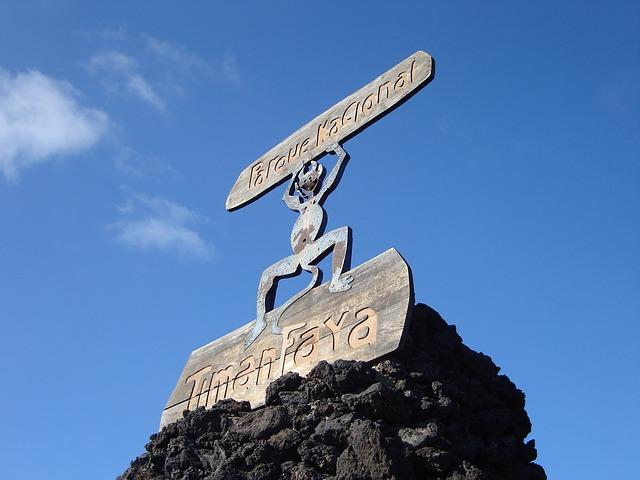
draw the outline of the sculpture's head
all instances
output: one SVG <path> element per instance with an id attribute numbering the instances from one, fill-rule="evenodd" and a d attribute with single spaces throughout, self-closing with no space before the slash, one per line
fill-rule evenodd
<path id="1" fill-rule="evenodd" d="M 316 193 L 321 183 L 321 179 L 325 168 L 314 160 L 301 169 L 297 176 L 296 187 L 297 189 L 303 196 L 308 197 Z"/>

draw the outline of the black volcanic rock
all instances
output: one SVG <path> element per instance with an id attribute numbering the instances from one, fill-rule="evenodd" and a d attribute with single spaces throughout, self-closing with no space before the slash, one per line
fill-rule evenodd
<path id="1" fill-rule="evenodd" d="M 536 451 L 533 439 L 525 442 L 532 426 L 524 409 L 524 396 L 487 356 L 465 347 L 453 326 L 448 325 L 435 311 L 424 305 L 414 307 L 409 338 L 401 350 L 371 364 L 351 361 L 320 362 L 305 379 L 291 372 L 273 382 L 267 389 L 265 406 L 252 411 L 247 402 L 221 401 L 209 410 L 199 408 L 151 437 L 144 452 L 118 480 L 257 480 L 280 479 L 303 480 L 327 479 L 342 480 L 414 479 L 453 480 L 544 480 L 546 476 L 541 466 L 535 465 Z"/>

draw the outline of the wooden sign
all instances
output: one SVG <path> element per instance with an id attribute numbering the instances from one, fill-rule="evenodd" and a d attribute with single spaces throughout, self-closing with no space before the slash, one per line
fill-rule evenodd
<path id="1" fill-rule="evenodd" d="M 422 51 L 418 51 L 405 60 L 320 115 L 263 155 L 244 170 L 231 190 L 226 201 L 226 209 L 230 211 L 238 208 L 254 200 L 284 180 L 306 163 L 323 155 L 329 145 L 346 140 L 407 99 L 428 83 L 433 73 L 433 62 L 431 56 Z"/>
<path id="2" fill-rule="evenodd" d="M 333 361 L 339 359 L 369 361 L 396 350 L 400 345 L 408 328 L 407 319 L 413 303 L 412 279 L 409 267 L 395 249 L 390 249 L 377 257 L 347 272 L 354 280 L 352 288 L 343 292 L 329 292 L 327 283 L 313 289 L 282 312 L 272 311 L 267 313 L 267 321 L 273 314 L 280 314 L 279 326 L 283 329 L 281 334 L 273 334 L 270 329 L 265 329 L 246 350 L 244 340 L 253 327 L 250 323 L 194 351 L 189 358 L 162 414 L 161 427 L 181 418 L 183 411 L 201 406 L 210 407 L 218 401 L 227 398 L 250 401 L 253 407 L 263 404 L 266 387 L 275 379 L 287 372 L 293 371 L 305 375 L 321 360 Z"/>

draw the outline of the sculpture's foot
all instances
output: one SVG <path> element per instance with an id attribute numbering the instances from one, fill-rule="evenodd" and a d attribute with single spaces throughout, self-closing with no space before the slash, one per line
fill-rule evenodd
<path id="1" fill-rule="evenodd" d="M 329 286 L 329 292 L 340 292 L 348 290 L 352 287 L 351 283 L 353 282 L 353 277 L 350 275 L 342 275 L 337 278 L 332 280 Z"/>
<path id="2" fill-rule="evenodd" d="M 276 322 L 275 319 L 271 326 L 271 332 L 276 335 L 282 335 L 282 328 L 277 324 L 277 320 Z"/>
<path id="3" fill-rule="evenodd" d="M 255 324 L 253 328 L 245 340 L 244 345 L 245 349 L 249 347 L 262 332 L 266 328 L 266 324 L 263 318 L 257 319 Z"/>

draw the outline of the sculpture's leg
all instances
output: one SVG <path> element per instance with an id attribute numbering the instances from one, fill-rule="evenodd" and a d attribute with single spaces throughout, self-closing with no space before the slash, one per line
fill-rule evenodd
<path id="1" fill-rule="evenodd" d="M 301 268 L 306 271 L 312 273 L 312 278 L 307 287 L 296 294 L 288 300 L 282 306 L 278 308 L 279 314 L 272 319 L 272 333 L 277 334 L 281 334 L 282 330 L 278 323 L 280 316 L 289 306 L 302 297 L 313 288 L 317 285 L 320 273 L 319 267 L 301 263 Z"/>
<path id="2" fill-rule="evenodd" d="M 349 227 L 343 227 L 324 234 L 305 249 L 301 254 L 305 258 L 300 260 L 302 265 L 313 263 L 317 263 L 328 253 L 329 249 L 333 248 L 332 266 L 332 276 L 329 288 L 330 292 L 338 292 L 350 289 L 353 278 L 349 275 L 343 276 L 342 273 L 345 268 L 349 268 L 351 239 L 351 232 Z"/>
<path id="3" fill-rule="evenodd" d="M 275 283 L 278 278 L 290 276 L 296 273 L 299 267 L 299 262 L 296 256 L 292 255 L 268 267 L 263 273 L 260 280 L 257 294 L 256 317 L 255 323 L 251 332 L 245 341 L 245 348 L 249 346 L 260 334 L 264 330 L 266 323 L 264 318 L 268 307 L 272 308 L 272 303 L 275 296 L 275 291 L 272 291 Z"/>

